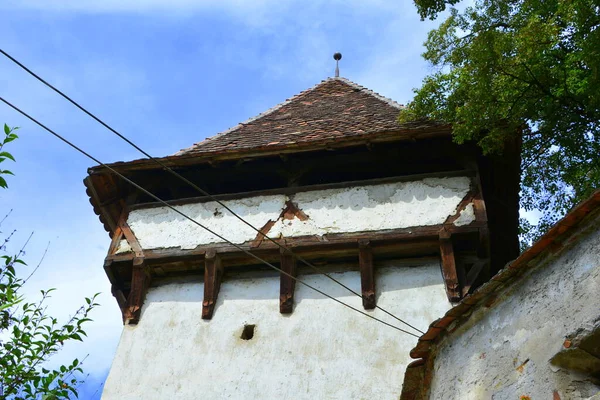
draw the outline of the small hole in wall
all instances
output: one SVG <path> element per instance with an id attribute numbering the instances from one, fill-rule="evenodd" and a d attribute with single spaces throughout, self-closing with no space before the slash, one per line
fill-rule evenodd
<path id="1" fill-rule="evenodd" d="M 249 325 L 245 325 L 242 332 L 241 337 L 241 339 L 245 340 L 249 340 L 253 338 L 254 335 L 255 325 L 253 324 Z"/>

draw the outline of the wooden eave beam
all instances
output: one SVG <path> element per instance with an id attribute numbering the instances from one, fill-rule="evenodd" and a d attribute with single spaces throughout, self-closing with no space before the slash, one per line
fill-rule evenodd
<path id="1" fill-rule="evenodd" d="M 314 258 L 311 256 L 327 257 L 341 251 L 347 255 L 356 255 L 357 242 L 361 240 L 369 240 L 374 250 L 391 255 L 398 254 L 403 257 L 422 256 L 422 252 L 415 253 L 413 249 L 425 248 L 430 255 L 439 254 L 439 230 L 445 230 L 454 235 L 473 235 L 478 233 L 480 226 L 476 222 L 466 226 L 446 226 L 440 225 L 406 228 L 380 232 L 363 232 L 348 234 L 332 234 L 321 237 L 310 236 L 291 238 L 286 238 L 285 245 L 297 254 L 303 257 Z M 212 249 L 218 252 L 220 256 L 227 259 L 227 265 L 233 265 L 256 264 L 256 260 L 250 258 L 236 247 L 225 243 L 217 245 L 213 244 L 199 246 L 194 249 L 168 249 L 144 250 L 145 261 L 150 265 L 160 265 L 166 270 L 170 263 L 192 263 L 197 264 L 199 259 L 203 258 L 208 251 Z M 252 252 L 269 261 L 278 262 L 280 257 L 280 247 L 269 241 L 263 240 L 258 248 L 253 240 L 238 246 Z M 107 260 L 115 262 L 124 262 L 131 261 L 134 257 L 133 252 L 108 256 Z"/>
<path id="2" fill-rule="evenodd" d="M 149 287 L 151 278 L 149 272 L 146 268 L 145 263 L 143 258 L 135 258 L 133 261 L 131 287 L 127 301 L 127 305 L 124 316 L 124 322 L 127 324 L 138 324 L 141 314 L 141 309 L 143 305 L 148 287 Z M 116 301 L 120 301 L 118 297 Z"/>
<path id="3" fill-rule="evenodd" d="M 452 242 L 451 234 L 446 231 L 441 231 L 439 237 L 440 244 L 441 266 L 447 294 L 449 301 L 454 303 L 460 301 L 461 297 L 461 292 L 459 283 L 454 250 Z"/>
<path id="4" fill-rule="evenodd" d="M 92 177 L 88 175 L 83 181 L 86 188 L 87 193 L 90 198 L 90 202 L 94 208 L 94 211 L 99 215 L 102 222 L 105 222 L 105 227 L 109 229 L 113 233 L 118 225 L 118 221 L 114 218 L 112 213 L 109 211 L 107 206 L 97 191 Z"/>
<path id="5" fill-rule="evenodd" d="M 280 273 L 280 313 L 284 314 L 288 314 L 292 313 L 294 305 L 294 301 L 295 285 L 296 281 L 292 277 L 297 277 L 297 262 L 295 257 L 288 251 L 281 249 L 280 254 L 280 264 L 281 270 L 285 273 Z"/>
<path id="6" fill-rule="evenodd" d="M 224 270 L 220 255 L 212 248 L 205 253 L 204 287 L 204 295 L 202 307 L 202 319 L 212 319 L 222 279 Z"/>
<path id="7" fill-rule="evenodd" d="M 451 125 L 436 124 L 421 128 L 418 121 L 402 129 L 372 133 L 367 136 L 352 136 L 340 139 L 292 144 L 287 143 L 281 146 L 266 146 L 253 149 L 245 149 L 215 152 L 192 152 L 184 154 L 165 157 L 158 159 L 169 167 L 176 167 L 201 164 L 209 161 L 236 160 L 242 158 L 256 158 L 284 154 L 314 151 L 365 145 L 367 143 L 382 143 L 408 141 L 445 137 L 451 136 Z M 134 161 L 109 164 L 110 167 L 121 173 L 138 170 L 161 169 L 154 161 L 146 159 L 139 159 Z M 93 175 L 107 173 L 106 167 L 101 166 L 88 168 L 88 174 Z"/>
<path id="8" fill-rule="evenodd" d="M 116 299 L 122 312 L 123 320 L 125 324 L 136 324 L 139 322 L 141 311 L 151 279 L 151 274 L 146 264 L 144 252 L 135 235 L 127 223 L 129 213 L 128 209 L 124 207 L 119 218 L 118 223 L 113 232 L 113 236 L 104 267 L 111 283 L 111 292 Z M 120 242 L 124 238 L 128 242 L 132 250 L 131 256 L 132 268 L 130 289 L 126 297 L 123 281 L 122 283 L 113 270 L 113 261 L 110 257 L 115 254 Z"/>
<path id="9" fill-rule="evenodd" d="M 489 260 L 484 259 L 480 259 L 472 265 L 469 271 L 466 275 L 464 284 L 462 288 L 462 296 L 464 297 L 469 293 L 478 277 L 485 268 L 487 263 L 489 265 Z"/>
<path id="10" fill-rule="evenodd" d="M 364 309 L 374 309 L 376 306 L 376 297 L 374 271 L 373 254 L 370 244 L 370 241 L 366 240 L 361 240 L 359 243 L 359 263 L 361 279 L 362 302 Z"/>

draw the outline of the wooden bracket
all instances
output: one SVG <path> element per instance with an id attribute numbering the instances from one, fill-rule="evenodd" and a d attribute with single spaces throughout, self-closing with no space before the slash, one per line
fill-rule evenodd
<path id="1" fill-rule="evenodd" d="M 372 249 L 368 240 L 361 240 L 359 243 L 359 262 L 361 278 L 362 301 L 364 309 L 374 309 L 376 306 L 376 296 L 375 287 L 374 270 Z"/>
<path id="2" fill-rule="evenodd" d="M 104 268 L 112 284 L 111 291 L 117 302 L 122 312 L 123 320 L 125 324 L 137 324 L 140 318 L 141 310 L 151 278 L 150 273 L 145 263 L 144 252 L 135 235 L 127 223 L 129 212 L 127 207 L 123 204 L 123 208 L 117 224 L 113 232 L 113 237 L 108 252 L 108 256 L 105 262 Z M 132 269 L 130 289 L 128 293 L 125 289 L 125 284 L 112 269 L 112 262 L 107 259 L 115 254 L 123 237 L 127 240 L 133 252 L 132 257 Z"/>
<path id="3" fill-rule="evenodd" d="M 124 320 L 126 324 L 136 324 L 139 322 L 142 306 L 144 302 L 147 290 L 150 284 L 150 275 L 146 268 L 144 258 L 134 258 L 133 262 L 132 271 L 131 289 L 127 298 L 127 303 L 124 314 Z"/>
<path id="4" fill-rule="evenodd" d="M 209 249 L 205 254 L 204 288 L 204 296 L 202 308 L 202 319 L 211 319 L 213 315 L 224 271 L 221 258 L 214 249 Z"/>
<path id="5" fill-rule="evenodd" d="M 108 252 L 109 256 L 115 254 L 123 237 L 127 240 L 136 258 L 143 258 L 144 256 L 142 248 L 137 239 L 137 238 L 127 223 L 127 219 L 129 214 L 129 209 L 125 206 L 124 206 L 120 217 L 117 225 L 113 233 L 113 237 Z"/>
<path id="6" fill-rule="evenodd" d="M 125 295 L 122 290 L 115 285 L 111 285 L 111 292 L 117 301 L 118 305 L 121 310 L 123 315 L 124 315 L 124 313 L 127 308 L 127 299 Z"/>
<path id="7" fill-rule="evenodd" d="M 295 285 L 296 281 L 291 277 L 280 272 L 280 313 L 285 314 L 289 314 L 293 312 L 294 301 Z M 282 271 L 294 277 L 297 277 L 297 265 L 296 258 L 291 253 L 282 248 L 280 251 L 280 266 Z"/>
<path id="8" fill-rule="evenodd" d="M 120 227 L 117 227 L 114 232 L 113 235 L 108 251 L 108 256 L 110 256 L 116 254 L 116 252 L 123 237 L 123 235 L 122 231 Z"/>
<path id="9" fill-rule="evenodd" d="M 473 201 L 475 215 L 477 221 L 483 222 L 487 223 L 488 219 L 487 216 L 487 212 L 485 202 L 483 196 L 483 188 L 481 183 L 481 179 L 480 175 L 479 170 L 474 178 L 476 188 L 476 192 Z"/>
<path id="10" fill-rule="evenodd" d="M 489 260 L 485 259 L 480 259 L 472 265 L 466 277 L 465 282 L 462 288 L 462 295 L 463 297 L 467 295 L 473 286 L 478 277 L 482 271 L 487 268 L 484 267 L 489 266 Z"/>
<path id="11" fill-rule="evenodd" d="M 451 236 L 449 232 L 442 230 L 439 236 L 441 260 L 441 266 L 446 288 L 447 295 L 450 302 L 458 302 L 461 298 L 461 293 L 458 278 L 453 246 Z"/>

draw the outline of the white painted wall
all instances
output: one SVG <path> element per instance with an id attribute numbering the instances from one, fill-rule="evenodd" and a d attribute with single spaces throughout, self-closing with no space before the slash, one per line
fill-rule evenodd
<path id="1" fill-rule="evenodd" d="M 303 192 L 288 196 L 282 195 L 260 196 L 223 202 L 255 227 L 262 228 L 269 220 L 277 222 L 269 232 L 270 237 L 291 237 L 349 232 L 373 231 L 442 224 L 448 216 L 456 213 L 457 207 L 470 189 L 470 180 L 467 176 L 446 178 L 429 178 L 418 181 Z M 128 223 L 144 249 L 179 247 L 183 249 L 192 249 L 202 244 L 219 243 L 223 241 L 165 207 L 134 210 L 130 213 Z M 177 209 L 235 243 L 240 244 L 255 239 L 257 233 L 234 217 L 215 202 L 207 202 L 176 206 Z M 294 202 L 310 218 L 304 222 L 298 219 L 284 220 L 279 218 L 287 200 Z M 455 224 L 464 226 L 475 220 L 472 204 L 462 212 Z M 126 243 L 118 251 L 129 251 Z"/>
<path id="2" fill-rule="evenodd" d="M 279 314 L 279 278 L 275 276 L 259 277 L 244 275 L 233 277 L 227 275 L 222 285 L 213 319 L 209 322 L 201 319 L 203 287 L 201 282 L 174 283 L 150 289 L 143 308 L 140 323 L 136 326 L 125 326 L 104 390 L 103 399 L 296 399 L 325 399 L 332 400 L 367 399 L 390 400 L 399 398 L 404 371 L 410 360 L 408 352 L 416 343 L 416 339 L 350 310 L 300 285 L 296 288 L 296 304 L 293 314 L 286 316 Z M 423 330 L 449 307 L 438 262 L 411 267 L 395 262 L 376 270 L 378 304 Z M 362 309 L 361 300 L 321 275 L 307 275 L 300 278 L 345 302 Z M 358 272 L 350 271 L 332 275 L 355 290 L 360 291 L 360 277 Z M 255 337 L 247 342 L 240 338 L 244 324 L 256 324 Z M 398 322 L 376 309 L 370 313 L 392 323 Z"/>
<path id="3" fill-rule="evenodd" d="M 562 349 L 565 338 L 579 329 L 589 330 L 600 322 L 600 232 L 596 224 L 596 232 L 580 241 L 572 248 L 542 267 L 521 278 L 518 284 L 510 288 L 491 309 L 476 311 L 467 323 L 442 342 L 436 357 L 430 399 L 474 399 L 514 400 L 526 395 L 534 399 L 552 399 L 556 389 L 561 399 L 586 399 L 599 390 L 582 376 L 552 366 L 548 361 Z M 519 368 L 527 360 L 526 364 Z"/>

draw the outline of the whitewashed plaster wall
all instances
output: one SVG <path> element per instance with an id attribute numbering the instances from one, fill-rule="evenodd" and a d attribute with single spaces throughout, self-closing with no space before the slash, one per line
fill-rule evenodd
<path id="1" fill-rule="evenodd" d="M 383 230 L 442 224 L 447 217 L 456 213 L 458 205 L 470 190 L 470 179 L 466 177 L 451 177 L 447 178 L 429 178 L 418 181 L 383 184 L 367 186 L 301 192 L 289 196 L 283 195 L 260 196 L 224 201 L 226 205 L 255 227 L 261 228 L 270 220 L 276 222 L 268 233 L 270 237 L 290 237 Z M 165 207 L 134 210 L 129 214 L 128 222 L 143 249 L 178 247 L 184 249 L 192 249 L 202 244 L 221 243 L 222 240 Z M 206 202 L 176 206 L 178 210 L 235 243 L 240 244 L 255 239 L 257 233 L 237 219 L 216 202 Z M 297 218 L 290 220 L 281 219 L 280 215 L 288 200 L 294 202 L 309 218 L 303 221 Z M 472 204 L 468 205 L 455 222 L 456 225 L 466 225 L 475 220 Z M 129 251 L 125 241 L 117 252 Z"/>
<path id="2" fill-rule="evenodd" d="M 565 338 L 579 329 L 590 330 L 600 323 L 600 229 L 597 224 L 594 232 L 558 257 L 550 260 L 537 269 L 521 278 L 519 282 L 501 295 L 500 299 L 490 310 L 480 309 L 471 316 L 468 323 L 461 327 L 441 343 L 436 356 L 430 395 L 431 399 L 476 399 L 513 400 L 527 395 L 534 399 L 552 399 L 554 390 L 564 400 L 586 399 L 600 391 L 600 387 L 594 386 L 586 377 L 560 369 L 550 364 L 549 360 L 562 349 Z"/>
<path id="3" fill-rule="evenodd" d="M 201 282 L 173 283 L 150 289 L 143 307 L 141 320 L 137 326 L 124 326 L 121 338 L 103 394 L 103 399 L 296 399 L 323 399 L 334 400 L 365 399 L 394 400 L 399 398 L 405 367 L 411 361 L 408 352 L 416 343 L 416 339 L 370 319 L 338 304 L 301 285 L 297 285 L 295 310 L 291 315 L 279 314 L 279 278 L 275 276 L 254 277 L 247 275 L 232 277 L 226 275 L 222 284 L 213 320 L 201 320 L 203 287 Z M 436 318 L 449 308 L 438 261 L 432 261 L 413 267 L 395 261 L 376 270 L 378 304 L 423 330 Z M 305 275 L 299 278 L 362 310 L 361 300 L 321 275 Z M 360 291 L 360 275 L 354 270 L 332 275 L 355 290 Z M 247 341 L 240 338 L 244 324 L 256 324 L 254 337 Z M 368 312 L 393 324 L 400 324 L 378 310 Z"/>

